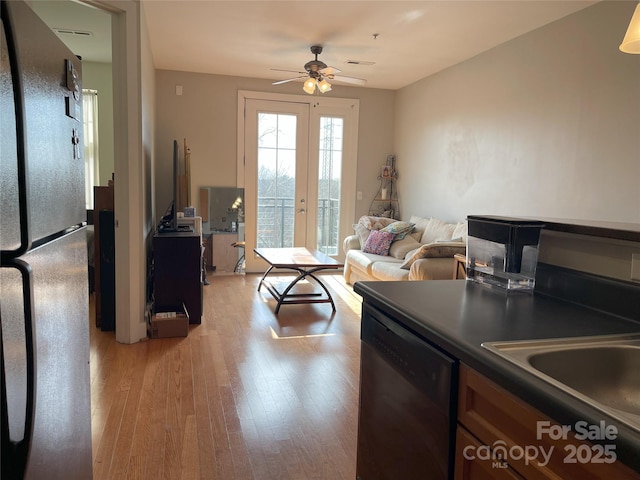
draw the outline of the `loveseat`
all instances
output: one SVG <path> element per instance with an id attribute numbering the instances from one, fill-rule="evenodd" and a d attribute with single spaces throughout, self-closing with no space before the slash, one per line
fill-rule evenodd
<path id="1" fill-rule="evenodd" d="M 383 217 L 363 216 L 354 227 L 355 234 L 346 237 L 343 242 L 343 250 L 345 254 L 344 276 L 347 283 L 352 284 L 361 280 L 377 280 L 390 281 L 452 279 L 454 268 L 454 254 L 459 253 L 464 254 L 466 250 L 467 222 L 450 223 L 434 218 L 429 219 L 413 216 L 406 222 Z"/>

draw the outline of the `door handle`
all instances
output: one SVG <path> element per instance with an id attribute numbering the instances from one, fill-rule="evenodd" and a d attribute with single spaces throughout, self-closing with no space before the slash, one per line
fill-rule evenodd
<path id="1" fill-rule="evenodd" d="M 306 210 L 303 208 L 299 209 L 298 208 L 297 213 L 306 213 Z"/>
<path id="2" fill-rule="evenodd" d="M 17 149 L 17 169 L 20 245 L 14 250 L 1 250 L 0 255 L 0 260 L 3 264 L 11 259 L 18 258 L 30 249 L 32 242 L 29 221 L 29 211 L 27 201 L 27 169 L 26 146 L 26 127 L 25 98 L 23 80 L 24 75 L 21 64 L 17 59 L 18 54 L 14 46 L 17 44 L 13 23 L 10 18 L 5 27 L 6 41 L 10 43 L 8 54 L 14 94 L 15 129 L 4 133 L 11 135 L 15 133 Z M 3 1 L 2 6 L 2 18 L 9 18 Z"/>
<path id="3" fill-rule="evenodd" d="M 11 453 L 11 461 L 7 460 L 7 467 L 10 471 L 21 472 L 25 471 L 33 427 L 35 403 L 35 377 L 34 306 L 32 302 L 33 294 L 33 280 L 30 266 L 20 259 L 16 259 L 1 268 L 14 268 L 20 273 L 21 279 L 23 319 L 21 319 L 24 326 L 24 337 L 26 356 L 25 360 L 26 390 L 24 409 L 24 425 L 22 431 L 13 435 L 10 430 L 7 403 L 7 388 L 5 370 L 5 357 L 2 325 L 0 322 L 0 364 L 2 371 L 2 405 L 3 409 L 2 430 L 3 455 L 7 453 L 5 449 Z M 6 465 L 3 461 L 3 476 Z"/>

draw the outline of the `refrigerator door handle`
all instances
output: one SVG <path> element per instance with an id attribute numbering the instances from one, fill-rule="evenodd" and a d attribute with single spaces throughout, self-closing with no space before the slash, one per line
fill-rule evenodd
<path id="1" fill-rule="evenodd" d="M 15 117 L 15 127 L 17 154 L 18 207 L 20 222 L 20 244 L 16 250 L 1 250 L 0 255 L 0 261 L 2 266 L 11 259 L 21 256 L 31 248 L 32 240 L 29 225 L 29 216 L 27 170 L 26 120 L 24 95 L 23 74 L 16 46 L 16 35 L 14 31 L 11 15 L 6 4 L 7 2 L 1 1 L 1 14 L 6 40 L 13 90 Z"/>
<path id="2" fill-rule="evenodd" d="M 4 347 L 2 332 L 2 320 L 0 316 L 0 346 L 2 374 L 2 435 L 2 478 L 23 478 L 25 472 L 34 422 L 35 402 L 35 384 L 36 380 L 35 363 L 34 323 L 33 286 L 31 267 L 21 259 L 16 259 L 1 268 L 14 268 L 20 272 L 22 283 L 24 329 L 26 353 L 26 396 L 24 418 L 24 428 L 22 438 L 17 439 L 11 438 L 8 418 Z"/>

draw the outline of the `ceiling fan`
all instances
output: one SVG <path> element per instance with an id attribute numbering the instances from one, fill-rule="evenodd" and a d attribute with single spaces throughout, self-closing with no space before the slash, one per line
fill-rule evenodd
<path id="1" fill-rule="evenodd" d="M 342 71 L 336 68 L 328 66 L 323 62 L 318 59 L 318 55 L 323 52 L 323 47 L 319 45 L 314 45 L 310 47 L 311 53 L 315 55 L 315 59 L 308 62 L 304 65 L 305 71 L 271 69 L 275 71 L 294 72 L 301 74 L 301 75 L 291 78 L 271 83 L 277 85 L 305 78 L 303 89 L 307 94 L 313 94 L 317 88 L 322 94 L 331 90 L 331 85 L 327 80 L 334 80 L 357 85 L 366 85 L 366 80 L 360 78 L 337 75 Z"/>

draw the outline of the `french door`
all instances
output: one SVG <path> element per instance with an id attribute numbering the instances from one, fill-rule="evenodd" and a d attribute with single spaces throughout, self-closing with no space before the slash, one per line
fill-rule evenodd
<path id="1" fill-rule="evenodd" d="M 356 163 L 357 101 L 355 111 L 353 101 L 311 102 L 304 96 L 299 102 L 297 96 L 281 96 L 286 99 L 243 98 L 243 158 L 246 211 L 245 219 L 246 271 L 263 271 L 267 265 L 253 254 L 254 247 L 305 247 L 318 250 L 335 257 L 342 259 L 341 242 L 351 225 L 355 208 L 355 177 Z"/>

